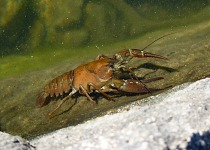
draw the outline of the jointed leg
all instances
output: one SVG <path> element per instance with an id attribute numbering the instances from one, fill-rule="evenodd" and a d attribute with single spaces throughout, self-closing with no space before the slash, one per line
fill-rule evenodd
<path id="1" fill-rule="evenodd" d="M 81 85 L 79 87 L 79 92 L 85 94 L 88 99 L 90 102 L 95 103 L 95 102 L 89 95 L 86 89 Z"/>
<path id="2" fill-rule="evenodd" d="M 107 94 L 105 93 L 97 87 L 92 83 L 88 83 L 88 87 L 89 89 L 87 90 L 92 90 L 89 88 L 93 87 L 94 89 L 95 90 L 96 90 L 108 99 L 108 100 L 115 101 L 114 99 Z"/>
<path id="3" fill-rule="evenodd" d="M 136 79 L 133 79 L 136 80 L 143 85 L 145 89 L 149 92 L 152 92 L 148 89 L 150 88 L 146 88 L 148 87 L 140 80 L 138 79 L 141 77 L 136 76 L 134 72 L 133 73 L 132 69 L 136 69 L 136 67 L 125 67 L 121 68 L 124 69 L 124 70 L 129 72 L 131 75 L 131 77 L 133 80 L 132 76 Z"/>
<path id="4" fill-rule="evenodd" d="M 63 102 L 65 102 L 73 95 L 72 91 L 68 96 L 64 98 L 61 102 L 54 110 L 49 113 L 48 114 L 48 115 L 51 119 L 52 115 L 53 114 L 65 103 Z"/>

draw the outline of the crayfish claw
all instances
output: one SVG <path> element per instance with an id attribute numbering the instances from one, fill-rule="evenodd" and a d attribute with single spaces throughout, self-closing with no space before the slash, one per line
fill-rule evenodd
<path id="1" fill-rule="evenodd" d="M 126 49 L 122 50 L 118 52 L 114 55 L 114 59 L 115 59 L 120 63 L 122 63 L 123 62 L 127 64 L 131 59 L 135 57 L 136 58 L 155 58 L 159 59 L 168 60 L 167 58 L 160 55 L 155 54 L 146 52 L 142 50 L 138 49 Z"/>
<path id="2" fill-rule="evenodd" d="M 168 60 L 167 58 L 156 54 L 146 52 L 142 50 L 138 49 L 131 49 L 129 50 L 130 52 L 130 56 L 138 58 L 147 58 L 148 57 L 161 59 Z"/>
<path id="3" fill-rule="evenodd" d="M 158 77 L 160 78 L 156 78 L 145 80 L 140 81 L 136 80 L 128 79 L 130 80 L 123 80 L 113 79 L 111 85 L 112 88 L 117 89 L 120 91 L 128 93 L 138 94 L 137 93 L 141 94 L 148 93 L 161 90 L 162 89 L 150 88 L 149 88 L 143 83 L 155 81 L 162 79 L 162 77 Z"/>

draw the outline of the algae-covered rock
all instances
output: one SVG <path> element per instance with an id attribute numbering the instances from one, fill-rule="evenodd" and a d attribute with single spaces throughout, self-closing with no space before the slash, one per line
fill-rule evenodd
<path id="1" fill-rule="evenodd" d="M 19 1 L 7 0 L 1 0 L 0 3 L 1 8 L 0 11 L 0 27 L 4 27 L 9 24 L 9 23 L 23 6 L 23 1 Z"/>
<path id="2" fill-rule="evenodd" d="M 76 41 L 81 41 L 82 44 L 84 38 L 85 41 L 86 35 L 85 33 L 84 35 L 84 30 L 81 30 L 81 34 L 79 29 L 81 25 L 82 21 L 82 12 L 83 0 L 79 0 L 75 1 L 75 0 L 54 1 L 50 1 L 40 0 L 38 8 L 39 12 L 39 18 L 45 29 L 45 36 L 44 40 L 47 46 L 47 44 L 60 45 L 61 43 L 69 45 L 69 43 L 74 44 L 74 39 L 72 39 L 72 38 L 75 33 L 75 30 L 77 30 L 75 37 Z"/>
<path id="3" fill-rule="evenodd" d="M 115 1 L 111 0 L 91 1 L 85 1 L 81 0 L 75 1 L 72 0 L 68 1 L 50 1 L 40 0 L 38 4 L 39 19 L 38 20 L 45 30 L 41 30 L 33 29 L 36 33 L 40 33 L 40 36 L 35 36 L 41 38 L 42 44 L 46 46 L 66 47 L 71 46 L 81 46 L 93 44 L 102 44 L 117 41 L 128 38 L 131 38 L 138 35 L 152 30 L 157 29 L 163 26 L 175 26 L 179 25 L 172 22 L 175 18 L 183 18 L 188 11 L 182 11 L 186 8 L 187 10 L 189 9 L 188 13 L 193 11 L 194 5 L 197 6 L 194 8 L 202 8 L 206 6 L 204 2 L 196 2 L 193 0 L 189 2 L 187 1 L 178 1 L 178 4 L 166 0 L 162 2 L 146 1 L 129 1 L 121 0 Z M 181 6 L 179 11 L 179 5 Z M 172 6 L 178 6 L 175 8 Z M 35 41 L 41 41 L 39 40 L 34 40 Z M 35 45 L 40 45 L 38 44 L 32 44 Z"/>
<path id="4" fill-rule="evenodd" d="M 88 30 L 90 34 L 90 42 L 93 43 L 104 43 L 112 41 L 111 42 L 130 37 L 144 30 L 143 26 L 142 25 L 146 23 L 147 23 L 146 20 L 139 16 L 139 15 L 132 7 L 127 4 L 122 0 L 120 0 L 117 2 L 109 0 L 107 1 L 102 1 L 102 3 L 97 3 L 91 2 L 87 4 L 85 12 L 86 12 L 86 17 L 85 26 Z"/>
<path id="5" fill-rule="evenodd" d="M 0 30 L 1 28 L 0 37 L 0 51 L 2 55 L 6 54 L 18 52 L 20 50 L 19 46 L 25 43 L 28 37 L 28 33 L 29 31 L 33 26 L 35 20 L 37 16 L 36 11 L 34 0 L 30 1 L 26 0 L 16 1 L 12 1 L 2 0 L 0 3 Z"/>
<path id="6" fill-rule="evenodd" d="M 61 43 L 65 46 L 72 45 L 82 45 L 90 43 L 104 43 L 116 41 L 136 34 L 143 30 L 140 26 L 144 21 L 134 9 L 122 0 L 118 1 L 103 1 L 97 2 L 95 1 L 85 2 L 81 1 L 64 1 L 60 2 L 44 1 L 40 1 L 39 6 L 40 21 L 44 24 L 45 28 L 46 34 L 45 40 L 46 44 L 60 45 Z"/>
<path id="7" fill-rule="evenodd" d="M 194 14 L 208 5 L 207 0 L 197 1 L 193 0 L 187 1 L 171 1 L 167 0 L 161 1 L 151 1 L 120 0 L 116 1 L 110 0 L 92 1 L 76 0 L 51 1 L 47 0 L 31 0 L 33 1 L 23 0 L 16 1 L 8 0 L 2 0 L 0 3 L 0 30 L 1 28 L 0 37 L 0 51 L 2 55 L 13 53 L 21 53 L 24 51 L 32 51 L 40 47 L 51 47 L 49 48 L 57 47 L 68 48 L 74 46 L 85 46 L 93 44 L 102 44 L 132 38 L 146 32 L 157 30 L 163 27 L 173 27 L 187 24 L 188 19 L 187 15 Z M 174 21 L 177 18 L 181 21 L 178 23 Z"/>

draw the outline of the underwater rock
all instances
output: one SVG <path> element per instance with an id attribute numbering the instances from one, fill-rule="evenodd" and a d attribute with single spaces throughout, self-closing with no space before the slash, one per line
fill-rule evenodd
<path id="1" fill-rule="evenodd" d="M 24 51 L 31 51 L 36 48 L 41 47 L 41 48 L 52 47 L 66 48 L 78 46 L 85 46 L 95 44 L 104 44 L 131 38 L 138 35 L 165 27 L 170 28 L 185 25 L 189 23 L 186 17 L 190 18 L 196 13 L 208 6 L 208 2 L 206 0 L 198 1 L 193 0 L 191 1 L 186 1 L 180 0 L 175 3 L 170 1 L 158 2 L 160 1 L 129 1 L 125 0 L 111 1 L 113 0 L 102 1 L 66 0 L 61 1 L 37 0 L 30 1 L 26 0 L 13 1 L 11 0 L 2 0 L 0 3 L 0 28 L 3 32 L 0 32 L 0 51 L 3 56 L 12 53 L 21 53 Z"/>
<path id="2" fill-rule="evenodd" d="M 21 51 L 20 49 L 21 45 L 26 44 L 27 38 L 28 38 L 30 29 L 33 27 L 34 22 L 36 19 L 37 15 L 34 1 L 22 0 L 15 1 L 11 0 L 1 0 L 0 4 L 0 30 L 1 28 L 0 37 L 0 51 L 2 56 L 7 55 L 11 53 L 20 53 Z"/>
<path id="3" fill-rule="evenodd" d="M 0 19 L 1 17 L 0 22 L 0 27 L 4 27 L 8 25 L 11 21 L 21 8 L 22 6 L 23 8 L 23 1 L 19 1 L 7 0 L 1 0 L 0 3 Z"/>
<path id="4" fill-rule="evenodd" d="M 97 118 L 78 125 L 61 129 L 30 141 L 34 145 L 36 146 L 37 150 L 42 149 L 60 149 L 61 147 L 65 149 L 83 149 L 87 148 L 94 149 L 139 149 L 143 150 L 166 149 L 188 149 L 197 150 L 199 147 L 205 150 L 209 149 L 210 142 L 209 138 L 210 110 L 210 78 L 206 78 L 198 81 L 177 86 L 167 92 L 145 99 L 146 100 L 150 99 L 157 102 L 154 104 L 148 105 L 144 105 L 139 101 L 130 104 L 118 110 L 119 113 L 112 114 Z M 195 134 L 199 132 L 201 134 Z"/>

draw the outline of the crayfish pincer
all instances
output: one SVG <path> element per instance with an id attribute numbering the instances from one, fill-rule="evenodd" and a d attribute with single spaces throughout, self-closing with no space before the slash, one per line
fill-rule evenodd
<path id="1" fill-rule="evenodd" d="M 166 60 L 168 59 L 164 57 L 159 55 L 148 53 L 143 50 L 156 41 L 164 37 L 163 35 L 162 37 L 154 41 L 141 50 L 139 49 L 125 49 L 120 51 L 116 53 L 111 57 L 103 55 L 99 55 L 95 60 L 79 66 L 74 69 L 59 76 L 55 78 L 47 84 L 37 98 L 36 103 L 37 107 L 42 107 L 48 104 L 53 98 L 63 95 L 63 99 L 59 105 L 51 112 L 49 114 L 50 117 L 57 109 L 59 109 L 64 102 L 76 94 L 85 95 L 90 102 L 96 102 L 91 98 L 90 93 L 96 92 L 101 94 L 108 100 L 115 101 L 108 93 L 118 94 L 125 93 L 147 93 L 155 91 L 159 89 L 150 88 L 145 85 L 146 83 L 158 80 L 163 79 L 162 77 L 144 80 L 139 80 L 138 78 L 127 65 L 132 58 L 148 58 L 146 57 L 161 59 Z M 116 72 L 119 73 L 123 73 L 127 72 L 129 74 L 133 74 L 130 79 L 122 79 L 115 76 Z"/>

